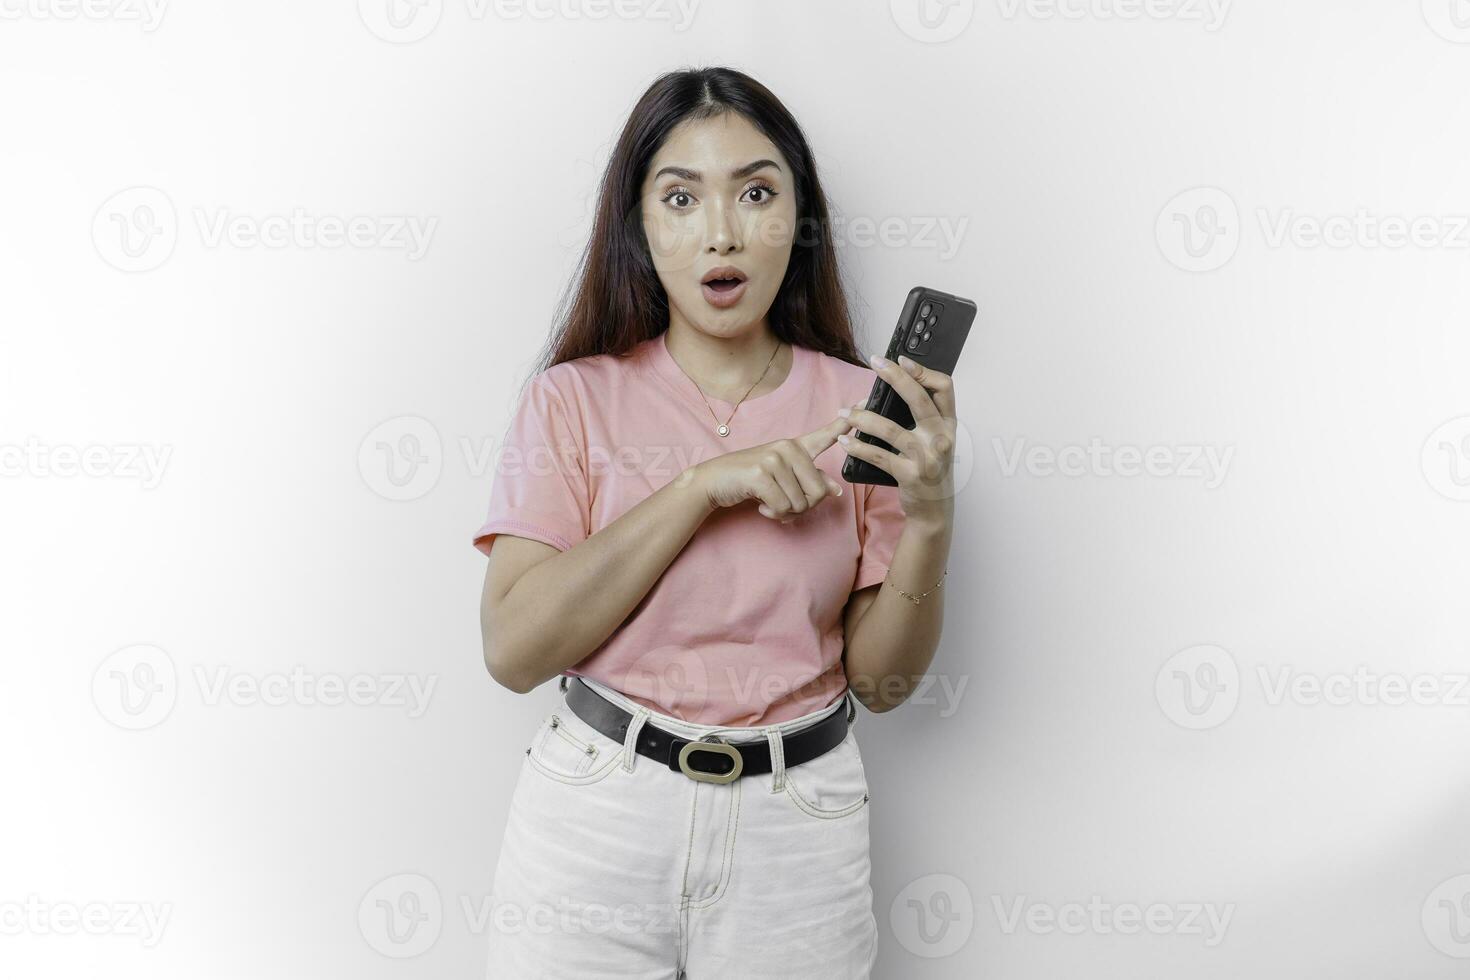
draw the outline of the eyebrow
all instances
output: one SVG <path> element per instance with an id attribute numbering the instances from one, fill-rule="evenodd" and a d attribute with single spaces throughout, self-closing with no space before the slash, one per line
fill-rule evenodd
<path id="1" fill-rule="evenodd" d="M 773 167 L 780 172 L 780 167 L 776 162 L 769 159 L 761 159 L 745 165 L 730 172 L 729 179 L 733 181 L 743 179 L 765 167 Z M 700 172 L 677 166 L 664 166 L 653 176 L 655 181 L 659 179 L 665 174 L 670 174 L 685 180 L 696 182 L 703 182 L 703 176 Z"/>

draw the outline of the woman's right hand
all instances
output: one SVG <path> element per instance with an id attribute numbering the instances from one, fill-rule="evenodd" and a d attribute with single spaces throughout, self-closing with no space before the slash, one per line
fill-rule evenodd
<path id="1" fill-rule="evenodd" d="M 853 427 L 847 419 L 839 417 L 822 427 L 797 437 L 782 439 L 715 457 L 693 466 L 693 474 L 705 493 L 711 506 L 717 509 L 734 506 L 752 498 L 761 501 L 758 512 L 785 525 L 830 495 L 841 496 L 844 491 L 842 485 L 815 465 L 815 458 L 836 443 L 836 437 Z"/>

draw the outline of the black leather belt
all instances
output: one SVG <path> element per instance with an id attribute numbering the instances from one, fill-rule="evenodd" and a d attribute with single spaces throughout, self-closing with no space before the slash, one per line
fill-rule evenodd
<path id="1" fill-rule="evenodd" d="M 772 772 L 769 740 L 763 739 L 744 744 L 731 744 L 712 734 L 701 740 L 686 740 L 645 721 L 638 735 L 635 747 L 637 752 L 699 781 L 727 783 L 741 776 Z M 564 675 L 560 682 L 568 707 L 587 724 L 614 741 L 624 742 L 633 716 L 595 691 L 578 677 L 568 678 Z M 849 700 L 847 710 L 838 709 L 817 723 L 798 732 L 782 735 L 782 751 L 785 768 L 791 768 L 818 757 L 843 742 L 855 713 L 855 705 Z"/>

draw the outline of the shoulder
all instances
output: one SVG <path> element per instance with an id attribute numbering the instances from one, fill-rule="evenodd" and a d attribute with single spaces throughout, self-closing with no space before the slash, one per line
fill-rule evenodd
<path id="1" fill-rule="evenodd" d="M 595 354 L 560 362 L 545 369 L 531 379 L 530 385 L 545 396 L 557 398 L 568 404 L 591 404 L 599 397 L 626 384 L 629 377 L 640 369 L 636 354 L 619 355 L 607 354 Z"/>

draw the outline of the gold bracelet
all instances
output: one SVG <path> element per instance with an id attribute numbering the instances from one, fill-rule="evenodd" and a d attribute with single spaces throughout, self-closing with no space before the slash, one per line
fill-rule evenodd
<path id="1" fill-rule="evenodd" d="M 947 573 L 947 567 L 939 582 L 929 590 L 916 596 L 899 588 L 890 580 L 886 580 L 901 594 L 917 605 L 922 597 L 926 596 L 935 590 L 942 584 Z"/>

